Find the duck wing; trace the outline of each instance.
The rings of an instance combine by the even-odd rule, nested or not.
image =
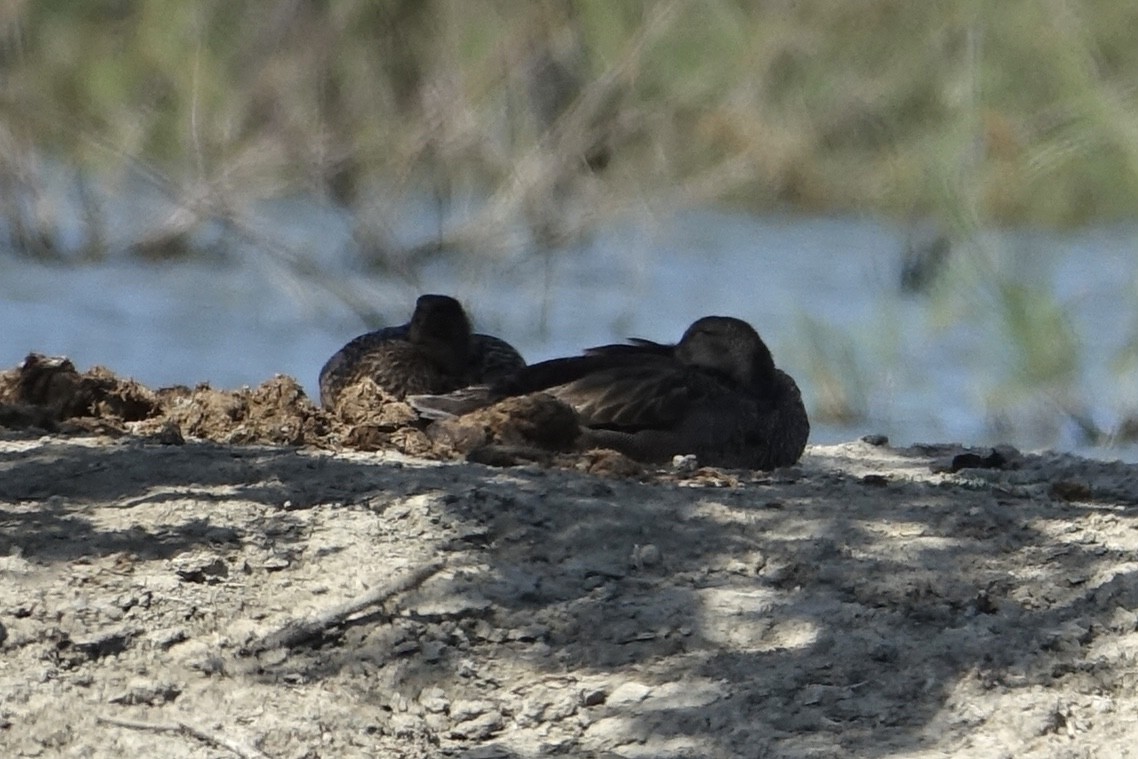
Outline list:
[[[601,355],[614,356],[618,355],[653,356],[674,357],[676,345],[668,344],[663,344],[640,338],[630,338],[626,343],[612,344],[589,348],[584,351],[584,355]]]
[[[527,364],[519,353],[512,345],[501,339],[490,335],[474,334],[472,338],[471,360],[466,379],[468,385],[491,383],[506,380]]]
[[[411,404],[424,418],[439,419],[463,415],[510,397],[527,395],[569,385],[590,375],[637,363],[625,356],[602,356],[581,355],[554,359],[528,365],[513,365],[494,375],[487,376],[480,382],[474,381],[467,387],[444,394],[412,394],[408,399]]]
[[[381,328],[358,336],[347,343],[328,359],[319,373],[319,386],[322,403],[327,407],[331,406],[337,394],[345,387],[365,375],[366,370],[361,369],[361,360],[393,341],[405,342],[408,338],[409,324]]]
[[[668,430],[680,425],[694,409],[724,392],[720,384],[712,377],[670,361],[641,362],[630,365],[618,365],[591,372],[574,381],[546,389],[550,394],[574,407],[585,427],[632,432],[643,430]]]

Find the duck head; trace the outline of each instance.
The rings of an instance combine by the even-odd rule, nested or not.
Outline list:
[[[471,347],[472,326],[461,304],[453,298],[443,295],[427,294],[419,297],[409,325],[408,340],[420,348],[435,363],[451,373],[460,373],[468,363]]]
[[[745,321],[733,317],[709,316],[695,321],[685,332],[675,350],[676,358],[683,363],[716,372],[749,389],[758,392],[768,387],[775,377],[775,366],[771,353],[755,329]]]

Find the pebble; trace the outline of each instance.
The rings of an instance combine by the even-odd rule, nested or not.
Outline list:
[[[620,706],[642,702],[652,692],[652,688],[643,684],[635,682],[628,682],[620,685],[607,697],[607,706]]]
[[[528,699],[523,702],[521,709],[516,712],[515,716],[515,720],[518,725],[524,727],[538,725],[542,723],[544,719],[546,703],[542,701],[533,699]]]
[[[482,740],[502,730],[505,725],[503,715],[497,711],[490,711],[468,720],[458,723],[452,727],[449,736],[453,738],[472,740]]]
[[[539,624],[531,624],[526,626],[509,631],[508,635],[508,639],[524,642],[532,642],[545,639],[549,634],[549,627]]]
[[[449,719],[445,713],[427,712],[422,717],[426,726],[431,732],[440,733],[444,733],[449,729],[450,725]]]
[[[582,705],[586,707],[591,707],[600,705],[605,703],[608,697],[608,692],[603,689],[595,689],[582,693],[581,700]]]
[[[258,661],[264,666],[269,667],[277,666],[284,663],[288,658],[288,650],[282,647],[277,648],[262,652],[258,657]]]
[[[446,712],[450,706],[450,701],[446,698],[445,693],[441,688],[435,687],[424,689],[419,698],[419,702],[427,712],[436,713]]]
[[[632,565],[639,569],[656,566],[661,562],[661,552],[655,544],[635,545],[632,555]]]
[[[697,457],[692,454],[681,454],[673,457],[672,464],[672,468],[677,472],[683,474],[689,474],[695,471],[699,468]]]
[[[392,649],[392,654],[395,656],[400,656],[413,653],[419,650],[419,642],[412,640],[407,640],[395,645]]]
[[[196,583],[216,583],[228,576],[228,567],[223,558],[215,554],[206,552],[179,555],[171,560],[171,565],[180,580]]]
[[[155,682],[136,677],[128,686],[126,690],[107,699],[111,703],[126,705],[146,705],[157,706],[174,700],[182,691],[182,687],[178,684],[167,682]]]
[[[570,717],[578,711],[578,703],[575,697],[570,694],[566,694],[546,705],[544,709],[544,719],[548,721],[558,721]],[[582,697],[582,703],[587,706],[592,706],[597,704],[591,704],[586,702],[588,695]],[[603,703],[604,691],[598,691],[602,695],[602,700],[596,703]]]
[[[411,739],[423,731],[424,725],[424,720],[414,715],[399,713],[391,715],[389,726],[390,735],[400,738],[406,738]]]
[[[426,641],[421,644],[422,657],[425,662],[438,662],[443,656],[446,645],[438,641]]]
[[[292,564],[289,560],[280,556],[272,556],[265,559],[262,564],[262,568],[270,572],[279,571],[287,568]]]
[[[585,732],[585,737],[591,742],[595,742],[603,747],[612,747],[629,743],[642,742],[648,738],[651,729],[646,720],[631,719],[627,717],[610,716],[600,719],[588,726]]]
[[[487,700],[460,700],[453,702],[450,712],[452,719],[457,722],[462,722],[476,717],[489,712],[495,709],[495,704]]]

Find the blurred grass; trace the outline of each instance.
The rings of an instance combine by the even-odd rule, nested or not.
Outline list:
[[[604,210],[615,199],[666,187],[668,202],[726,201],[749,209],[870,210],[899,216],[934,215],[951,221],[964,188],[980,217],[990,222],[1065,225],[1129,216],[1138,201],[1138,51],[1130,31],[1138,26],[1138,5],[1101,0],[911,2],[904,0],[667,3],[594,0],[366,0],[262,2],[147,0],[10,0],[0,12],[3,132],[9,145],[112,175],[137,160],[169,178],[175,191],[235,195],[243,200],[312,191],[351,208],[375,185],[429,187],[445,196],[461,187],[493,194],[521,183],[504,214],[558,203],[582,180],[582,162],[611,164],[589,205]],[[537,150],[537,176],[518,176]]]

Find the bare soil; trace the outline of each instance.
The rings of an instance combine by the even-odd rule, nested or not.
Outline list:
[[[549,454],[508,468],[463,461],[396,405],[372,400],[332,415],[314,407],[289,377],[231,393],[203,387],[153,391],[100,369],[84,373],[46,361],[0,375],[0,756],[377,757],[1122,757],[1138,755],[1138,468],[1051,453],[1027,454],[942,445],[895,449],[881,441],[810,447],[798,466],[770,473],[700,469],[687,462],[655,470],[603,452]]]

